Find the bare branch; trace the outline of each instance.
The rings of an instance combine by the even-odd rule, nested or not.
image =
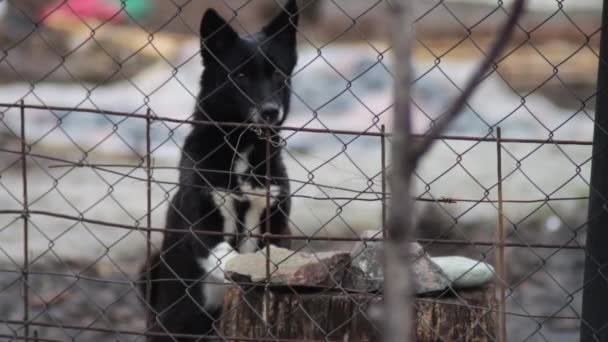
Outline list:
[[[507,45],[513,35],[516,26],[524,11],[526,0],[516,0],[511,14],[501,30],[495,42],[486,57],[464,89],[462,93],[453,103],[449,109],[436,123],[424,137],[416,149],[411,158],[416,165],[420,159],[429,151],[435,141],[460,114],[474,92],[485,78],[491,69],[496,67],[495,61]]]

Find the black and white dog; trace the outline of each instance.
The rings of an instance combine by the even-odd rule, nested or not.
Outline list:
[[[266,142],[258,130],[247,127],[229,127],[213,124],[203,126],[196,125],[186,139],[180,164],[180,186],[170,205],[166,226],[172,230],[165,233],[161,252],[152,259],[150,308],[154,311],[151,331],[156,333],[213,335],[217,328],[214,324],[221,312],[225,287],[223,268],[226,262],[237,253],[253,252],[264,246],[262,240],[249,235],[266,233],[266,220],[270,220],[270,234],[289,234],[290,190],[285,169],[279,150],[279,136],[273,135],[270,156],[267,160]],[[195,120],[251,124],[283,124],[290,107],[290,79],[297,60],[296,43],[298,9],[294,0],[290,0],[283,11],[257,34],[249,37],[240,37],[229,24],[212,9],[207,11],[201,23],[202,53],[204,68],[201,80],[201,89],[194,114]],[[152,342],[189,340],[159,335],[148,339]],[[199,234],[197,230],[234,234],[229,236]],[[270,203],[270,217],[267,217],[267,194],[268,189],[272,195]],[[270,190],[266,186],[267,165],[271,171]],[[271,243],[287,247],[284,241],[271,241]]]

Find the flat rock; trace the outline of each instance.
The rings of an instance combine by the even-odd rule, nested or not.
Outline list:
[[[444,257],[436,257],[432,258],[433,262],[440,267],[445,277],[450,282],[452,287],[462,289],[482,287],[490,283],[493,278],[495,273],[493,267],[487,263],[459,256],[448,256]]]
[[[344,283],[344,287],[360,291],[373,292],[381,292],[383,288],[384,284],[383,263],[382,265],[384,245],[382,241],[363,241],[357,243],[351,252],[352,261],[351,268],[346,272]],[[442,291],[450,286],[449,280],[443,275],[441,270],[418,243],[411,243],[410,248],[411,258],[413,259],[412,270],[414,276],[417,294],[423,294],[433,292]],[[381,231],[367,231],[363,233],[362,238],[369,239],[382,237]]]
[[[274,246],[270,247],[270,283],[297,286],[334,286],[340,283],[350,262],[350,254],[345,252],[324,252],[312,254],[292,251]],[[265,283],[267,278],[266,257],[266,250],[250,254],[241,254],[228,261],[225,270],[227,276],[237,282]]]

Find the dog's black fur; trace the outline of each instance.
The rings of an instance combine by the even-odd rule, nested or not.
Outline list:
[[[255,249],[263,246],[263,242],[244,238],[201,235],[190,230],[199,230],[230,233],[232,229],[244,235],[254,227],[246,227],[248,211],[260,203],[244,190],[266,193],[266,167],[269,162],[272,188],[277,190],[271,205],[270,234],[289,234],[288,221],[290,206],[287,175],[279,150],[279,138],[274,134],[270,160],[266,160],[266,143],[255,129],[196,125],[185,141],[180,166],[180,186],[170,205],[166,224],[167,228],[184,230],[184,233],[165,232],[161,253],[154,256],[150,262],[153,267],[149,276],[152,280],[150,299],[152,332],[180,334],[213,335],[216,330],[214,324],[220,313],[222,306],[209,307],[211,302],[218,303],[218,298],[205,298],[206,278],[213,270],[202,268],[201,261],[217,261],[224,255],[213,256],[214,248],[228,244],[238,252],[246,244]],[[201,81],[201,88],[194,115],[195,120],[211,120],[217,122],[282,124],[290,106],[290,77],[297,61],[296,44],[297,7],[295,1],[290,0],[284,11],[258,33],[250,37],[240,37],[227,22],[212,9],[208,10],[201,23],[202,51],[204,69]],[[260,214],[257,234],[265,233],[266,210],[253,212]],[[149,342],[182,341],[187,340],[168,336],[149,337]],[[231,205],[233,216],[229,217],[222,207]],[[240,173],[235,174],[235,160],[241,164]],[[286,247],[284,241],[271,241],[271,243]],[[236,222],[233,228],[227,226]]]

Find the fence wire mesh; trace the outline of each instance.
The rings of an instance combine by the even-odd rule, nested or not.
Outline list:
[[[268,55],[282,85],[291,92],[291,109],[284,124],[221,122],[196,110],[202,70],[200,21],[207,9],[213,6],[242,35],[252,34],[288,9],[281,1],[76,1],[0,0],[0,179],[0,337],[7,341],[200,341],[207,338],[234,341],[339,341],[381,337],[381,286],[368,292],[346,285],[346,265],[329,270],[327,252],[343,251],[355,259],[381,243],[391,194],[387,179],[391,169],[393,58],[386,19],[390,14],[390,0],[302,0],[288,22],[297,32],[299,60],[291,76]],[[532,1],[513,38],[458,120],[425,157],[416,172],[414,186],[416,241],[435,263],[445,256],[465,256],[474,261],[443,290],[416,296],[416,328],[419,339],[433,341],[501,340],[501,329],[509,341],[574,341],[585,322],[581,317],[587,211],[590,183],[591,150],[601,29],[600,1]],[[424,1],[419,1],[415,15],[416,40],[413,48],[412,121],[416,135],[426,134],[444,114],[492,43],[498,26],[511,14],[503,1]],[[211,281],[228,254],[215,255],[213,270],[187,272],[188,265],[167,264],[163,258],[176,246],[190,244],[205,257],[223,239],[238,249],[256,240],[263,246],[291,244],[292,252],[279,261],[266,257],[262,281]],[[213,196],[218,206],[204,215],[218,215],[236,225],[232,232],[201,226],[204,216],[191,220],[174,199],[181,189]],[[271,277],[302,252],[328,276],[322,284],[306,287],[272,284]],[[203,128],[223,134],[219,145],[203,147],[210,155],[197,159],[181,153],[190,131]],[[197,287],[209,285],[227,288],[240,301],[219,313],[207,311]],[[153,288],[165,282],[183,288],[175,303],[187,302],[194,312],[177,312],[173,307],[155,308]],[[170,331],[162,319],[185,320],[194,318],[213,321],[209,332]],[[257,161],[237,170],[231,166],[244,153],[239,140],[247,132],[254,135],[250,143],[261,148]],[[243,197],[246,203],[263,202],[260,222],[253,224],[231,207]],[[214,180],[225,177],[253,184],[247,189],[220,185]],[[165,225],[168,210],[185,217],[181,227]],[[206,158],[230,162],[229,168],[200,168]],[[242,86],[238,65],[222,86]],[[281,156],[287,173],[278,177],[270,161]],[[273,231],[277,216],[285,219],[290,231]],[[268,308],[269,301],[289,296],[289,305]],[[493,272],[490,285],[478,279],[488,269]],[[331,298],[337,302],[329,313],[321,308]],[[159,266],[174,276],[153,277]],[[179,236],[172,245],[163,244],[163,236]],[[193,171],[200,177],[190,180],[182,176]],[[249,99],[258,112],[263,102]],[[274,184],[289,192],[272,192]],[[270,254],[267,246],[257,253]]]

